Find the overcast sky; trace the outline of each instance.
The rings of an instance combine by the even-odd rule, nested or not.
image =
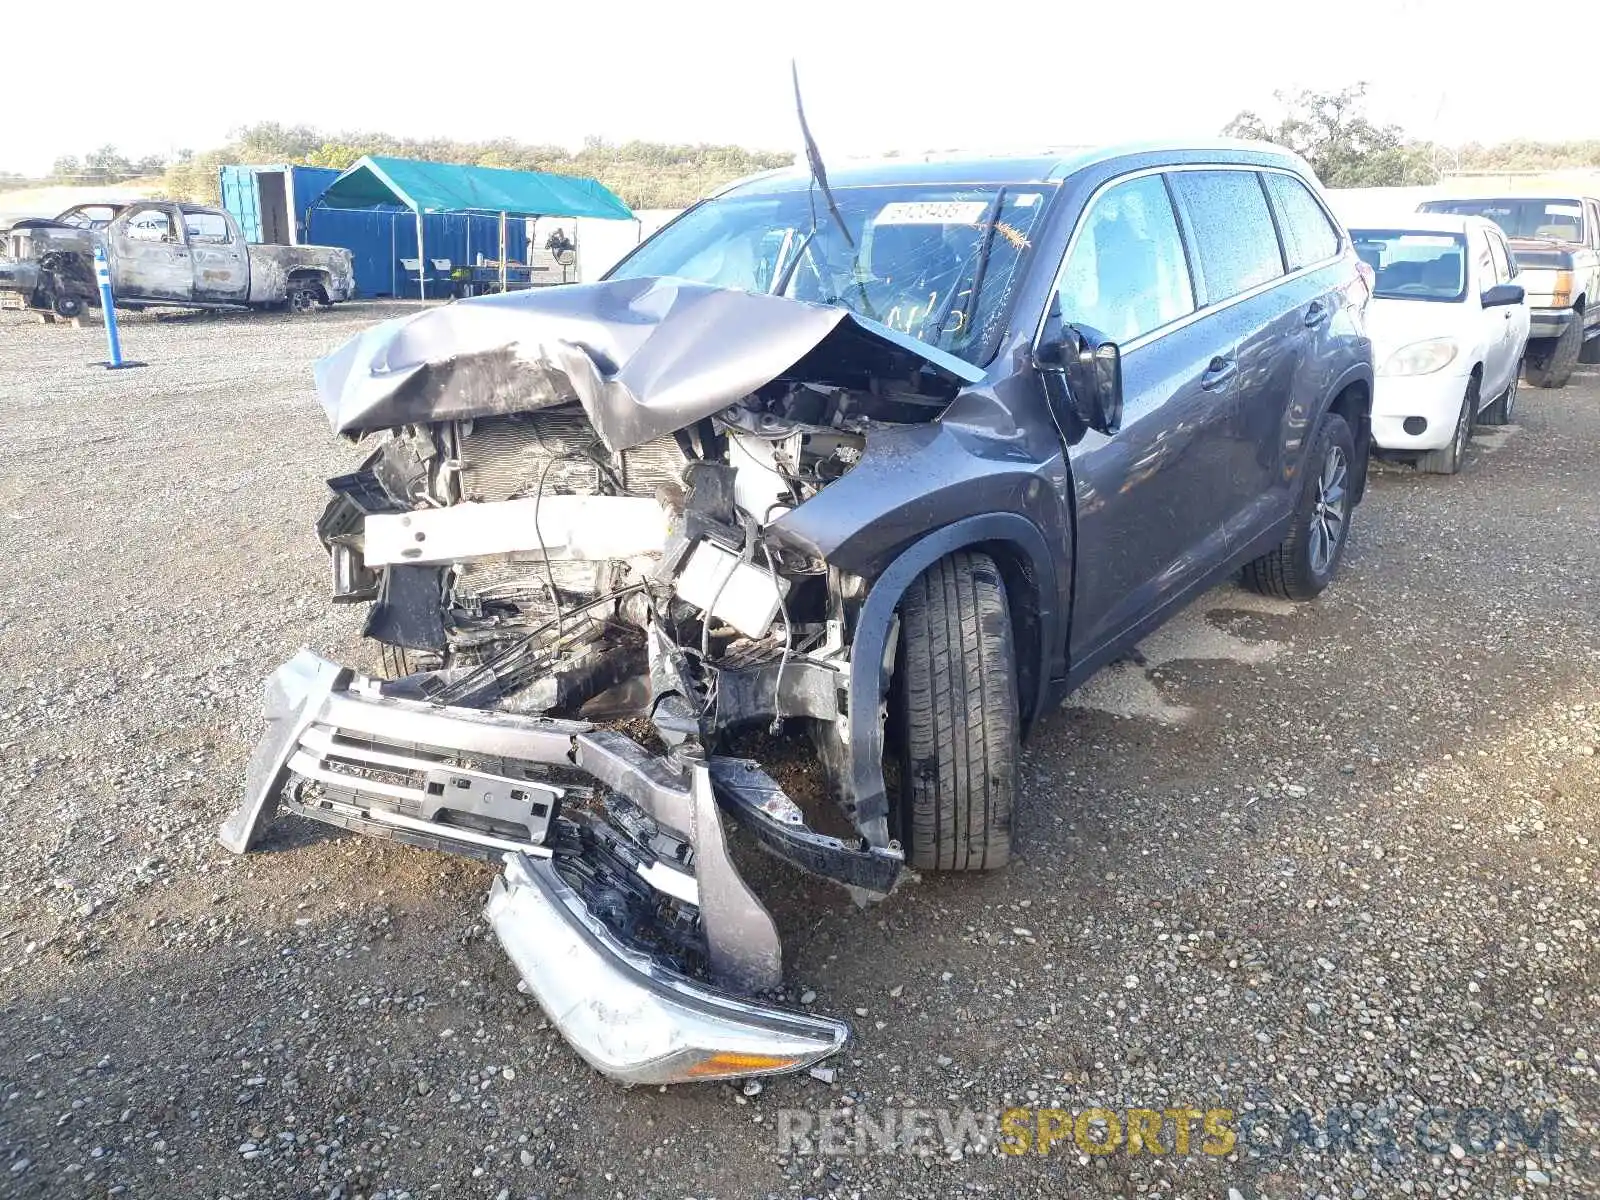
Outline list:
[[[234,128],[256,121],[475,139],[499,136],[577,146],[586,135],[682,142],[724,142],[786,150],[797,144],[787,74],[790,55],[799,59],[809,118],[825,153],[838,155],[938,149],[1007,149],[1167,136],[1210,137],[1241,107],[1269,108],[1274,90],[1370,82],[1372,115],[1445,142],[1595,136],[1592,105],[1554,102],[1560,87],[1525,69],[1495,70],[1490,63],[1512,64],[1498,21],[1438,0],[1336,0],[1335,4],[1252,0],[1149,0],[1087,5],[960,0],[956,3],[765,3],[501,2],[349,4],[135,6],[78,0],[59,18],[83,35],[47,52],[19,41],[7,57],[7,95],[49,100],[15,104],[0,135],[0,168],[42,173],[56,156],[112,143],[130,156],[218,146]]]

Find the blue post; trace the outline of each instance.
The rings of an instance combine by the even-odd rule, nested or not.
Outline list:
[[[94,253],[95,271],[105,326],[109,356],[107,361],[98,364],[109,370],[113,370],[145,366],[140,362],[124,361],[115,313],[108,259],[103,247],[96,247]]]

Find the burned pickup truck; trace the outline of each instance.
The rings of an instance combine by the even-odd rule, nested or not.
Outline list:
[[[73,317],[100,303],[93,262],[96,248],[104,249],[108,259],[115,305],[119,308],[174,307],[223,309],[285,307],[301,313],[354,297],[355,289],[352,258],[348,250],[333,247],[248,244],[234,218],[224,211],[194,204],[148,201],[121,206],[81,205],[51,220],[27,219],[9,229],[0,259],[0,303]]]
[[[782,957],[773,918],[733,864],[728,830],[864,902],[890,893],[908,870],[996,870],[1009,860],[1020,736],[1050,705],[1199,591],[1242,567],[1255,587],[1311,598],[1334,578],[1364,474],[1372,369],[1357,259],[1296,158],[1240,146],[1088,153],[1073,159],[907,163],[842,172],[821,197],[805,174],[764,175],[692,208],[595,284],[467,300],[374,326],[317,365],[316,388],[333,432],[372,445],[357,469],[335,478],[318,524],[336,601],[362,604],[385,669],[364,675],[304,650],[269,679],[266,730],[221,840],[241,854],[258,843],[279,811],[501,865],[486,915],[530,990],[582,1057],[618,1080],[659,1083],[792,1071],[835,1051],[849,1033],[843,1022],[773,1003]],[[1179,236],[1173,194],[1198,237],[1193,276]]]

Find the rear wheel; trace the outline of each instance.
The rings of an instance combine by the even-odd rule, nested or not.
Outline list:
[[[1525,365],[1526,379],[1535,387],[1557,389],[1564,387],[1570,378],[1583,347],[1582,312],[1577,312],[1567,327],[1553,343],[1543,339],[1538,353],[1530,349]]]
[[[305,283],[291,283],[287,295],[287,306],[290,312],[296,314],[303,314],[315,311],[323,302],[320,288],[313,284]]]
[[[1469,380],[1451,440],[1447,446],[1424,453],[1418,459],[1418,469],[1428,473],[1451,475],[1458,473],[1464,463],[1474,417],[1480,398],[1481,380],[1474,374]]]
[[[1334,577],[1345,548],[1354,495],[1352,474],[1355,461],[1353,438],[1348,424],[1340,414],[1328,411],[1319,423],[1307,460],[1307,469],[1289,533],[1280,545],[1245,566],[1242,573],[1242,584],[1259,593],[1297,600],[1310,600],[1320,593]]]
[[[55,314],[61,317],[69,319],[76,318],[82,314],[85,306],[84,301],[81,297],[69,295],[56,295],[52,301],[52,308]]]
[[[901,633],[892,707],[900,757],[899,822],[910,865],[921,869],[978,871],[1001,868],[1009,860],[1019,738],[1019,717],[1013,635],[1004,582],[992,557],[962,550],[935,563],[909,587],[900,605]]]

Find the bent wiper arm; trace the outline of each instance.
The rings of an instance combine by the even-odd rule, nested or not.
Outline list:
[[[805,117],[798,79],[797,64],[791,59],[791,70],[799,123],[810,173],[824,195],[828,209],[851,250],[856,250],[856,244],[843,218],[828,182],[820,151],[810,131]]]
[[[985,277],[1007,190],[1003,187],[998,191],[985,224],[970,291],[962,310],[961,331],[965,332],[974,318],[976,308]]]

